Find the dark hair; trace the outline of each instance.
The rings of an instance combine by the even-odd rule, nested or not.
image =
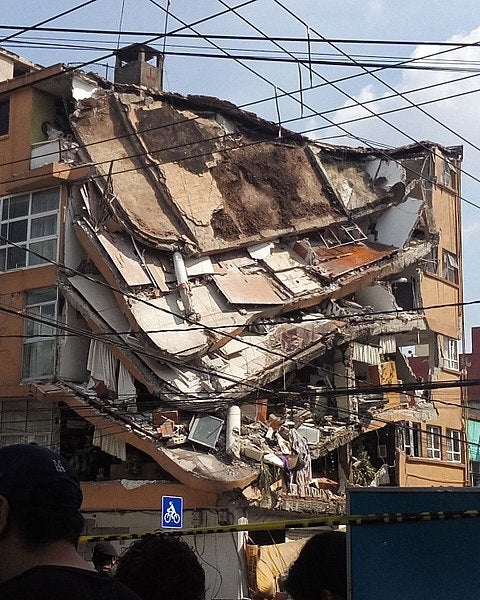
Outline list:
[[[18,529],[21,540],[25,545],[36,544],[49,543],[57,541],[66,541],[71,543],[76,546],[78,542],[78,539],[83,530],[85,521],[83,516],[78,510],[70,508],[55,508],[47,506],[18,506],[12,505],[10,508],[10,515],[15,524]]]
[[[196,555],[187,543],[172,536],[151,536],[133,543],[118,560],[115,572],[115,577],[145,600],[157,600],[167,598],[171,600],[205,600],[205,573]]]
[[[347,593],[346,552],[346,533],[341,531],[329,531],[316,534],[305,544],[298,557],[290,568],[284,587],[289,594],[296,600],[319,600],[322,590],[328,590],[346,599]]]

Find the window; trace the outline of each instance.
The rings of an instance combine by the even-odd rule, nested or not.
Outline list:
[[[446,186],[450,188],[455,188],[456,182],[456,172],[454,164],[445,159],[443,159],[441,178],[441,183]]]
[[[401,431],[402,435],[402,451],[403,449],[408,456],[421,457],[421,427],[420,423],[410,422],[403,422]]]
[[[462,458],[461,453],[461,431],[452,429],[447,429],[446,454],[447,461],[456,462],[461,462]]]
[[[36,400],[30,399],[28,400],[11,400],[0,402],[0,446],[18,443],[26,443],[35,442],[41,445],[51,446],[53,438],[52,434],[55,420],[54,407],[49,407]]]
[[[426,271],[427,272],[435,275],[439,275],[439,264],[438,247],[434,246],[426,258],[422,260],[422,262]]]
[[[8,134],[9,130],[9,100],[0,101],[0,135],[4,135]]]
[[[427,454],[428,458],[440,460],[441,458],[441,428],[438,426],[427,425]]]
[[[480,486],[480,462],[472,461],[470,463],[471,482],[471,486],[476,487]]]
[[[366,236],[357,225],[353,223],[350,223],[346,225],[334,225],[325,229],[319,233],[320,241],[327,247],[335,247],[347,244],[356,243],[354,242],[365,240]]]
[[[443,360],[443,367],[448,369],[457,370],[459,369],[458,342],[457,340],[449,337],[444,337]]]
[[[457,256],[454,254],[443,249],[443,278],[453,283],[458,284],[459,282],[459,268]]]
[[[36,192],[1,198],[0,203],[1,215],[0,228],[0,271],[5,271],[47,263],[48,261],[57,259],[58,234],[58,220],[60,188],[53,188]],[[32,252],[37,253],[42,256],[38,256]]]
[[[25,312],[29,315],[36,316],[38,320],[25,318],[24,330],[25,334],[23,352],[23,379],[29,379],[45,378],[54,375],[55,359],[55,335],[56,331],[55,326],[57,315],[57,288],[44,288],[27,293],[26,306]]]

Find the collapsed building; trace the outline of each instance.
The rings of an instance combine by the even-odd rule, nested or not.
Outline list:
[[[2,334],[1,444],[28,439],[58,447],[76,467],[83,481],[85,509],[93,512],[157,510],[162,493],[183,496],[189,525],[223,522],[243,516],[260,520],[271,514],[343,513],[346,485],[464,485],[467,479],[461,392],[427,389],[426,382],[459,379],[457,341],[461,335],[460,148],[425,142],[393,149],[338,147],[320,144],[219,99],[166,93],[161,90],[161,68],[148,62],[159,55],[146,46],[119,50],[115,83],[59,65],[42,68],[2,50],[4,81],[0,82],[1,229],[0,250],[0,330]],[[108,529],[108,518],[91,518],[92,531]],[[138,524],[124,516],[124,528],[132,531]],[[207,507],[215,516],[198,516]]]

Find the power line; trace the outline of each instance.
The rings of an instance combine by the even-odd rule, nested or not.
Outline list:
[[[362,65],[358,65],[357,61],[331,41],[329,44],[337,51],[351,61],[354,65],[359,66],[366,71],[366,73],[385,86],[392,91],[396,93],[406,101],[436,123],[475,149],[480,151],[480,147],[467,139],[458,133],[438,119],[417,105],[409,98],[402,93],[397,91],[394,87],[384,81],[377,75],[369,71]],[[409,139],[415,143],[419,143],[417,140],[398,127],[374,112],[368,107],[365,109],[378,117],[381,121]],[[306,27],[308,26],[306,22],[288,8],[279,0],[274,0],[274,2]],[[343,90],[339,86],[333,85],[335,89],[350,99],[357,103],[358,106],[365,108],[365,104],[359,101],[348,93]],[[314,29],[311,30],[322,39],[323,36]],[[226,5],[222,0],[218,0],[222,5]],[[450,48],[442,52],[451,52]]]
[[[60,73],[54,73],[41,79],[36,81],[36,83],[46,81],[61,76],[79,69],[88,66],[115,56],[116,52],[114,51],[98,58],[80,63],[74,67],[68,67]],[[258,1],[259,0],[245,0],[238,5],[237,5],[202,18],[192,23],[191,26],[195,25],[202,24],[220,16],[222,16],[230,12],[235,8],[240,8],[249,5]],[[154,37],[143,42],[145,44],[150,44],[164,37],[165,34],[159,34]],[[167,35],[171,35],[180,32],[186,28],[190,27],[190,25],[185,25],[167,33]],[[27,83],[15,87],[16,90],[31,86],[31,84],[27,82]],[[94,2],[98,0],[89,0],[89,2]],[[57,16],[53,18],[58,18],[58,14]]]
[[[314,113],[310,116],[321,116],[324,118],[322,114],[317,111],[315,111],[309,107],[309,109]],[[464,171],[463,171],[466,175],[476,180],[476,181],[480,181],[479,179],[468,173]],[[338,126],[340,125],[329,120],[331,126],[339,127]],[[416,60],[422,60],[427,57],[422,57],[422,59],[412,59],[409,61],[405,61],[408,62],[413,62]],[[153,3],[160,8],[165,11],[165,9],[164,9],[152,0],[149,0]],[[228,7],[228,9],[233,11],[234,12],[237,7]],[[352,136],[362,142],[366,141],[356,136]],[[378,116],[378,114],[373,112],[374,111],[369,111],[372,112],[372,116]],[[261,76],[257,73],[256,72],[249,69],[251,71],[264,79],[266,79]],[[468,203],[472,204],[473,206],[477,206],[474,204],[464,199],[462,199]],[[346,135],[351,136],[353,135],[351,134],[345,130]],[[331,85],[330,84],[332,83],[325,80],[325,84]],[[352,98],[356,104],[358,106],[358,102],[353,98]],[[437,54],[441,54],[442,52],[437,53],[428,56],[432,56]],[[291,93],[285,92],[285,93],[291,97]],[[319,128],[314,129],[318,131]],[[252,0],[250,1],[254,1],[256,0]],[[86,64],[88,63],[84,63],[82,64]],[[297,101],[295,97],[294,99]],[[368,103],[363,103],[366,104]]]
[[[325,36],[321,38],[310,38],[310,44],[321,44],[340,43],[350,45],[372,45],[415,46],[434,46],[458,49],[460,43],[441,40],[409,40],[338,38],[331,38]],[[281,36],[262,36],[229,34],[195,34],[167,33],[166,38],[193,39],[206,37],[210,39],[241,41],[270,41],[300,43],[307,43],[307,37]],[[34,29],[39,32],[78,33],[84,34],[116,36],[120,35],[140,37],[165,35],[165,32],[151,31],[101,29],[62,27],[45,27],[36,25]],[[30,27],[11,25],[0,25],[0,29],[28,31]],[[461,47],[477,47],[479,42],[462,42]]]
[[[479,61],[452,60],[447,63],[429,64],[423,59],[418,59],[421,64],[407,64],[407,59],[395,56],[385,56],[355,55],[357,58],[354,64],[349,60],[336,59],[334,55],[325,55],[333,58],[315,58],[316,54],[307,55],[303,52],[297,52],[291,57],[285,57],[273,56],[278,51],[254,49],[222,48],[228,54],[219,54],[211,52],[199,52],[204,46],[179,46],[180,49],[174,50],[175,45],[169,44],[162,48],[162,54],[166,56],[177,56],[181,57],[219,59],[242,61],[264,62],[297,64],[305,67],[313,64],[318,65],[352,67],[361,67],[402,70],[464,72],[478,73],[480,69]],[[85,45],[81,46],[76,43],[63,43],[59,40],[55,42],[42,40],[34,42],[17,42],[16,46],[20,48],[42,49],[46,48],[59,50],[66,49],[81,51],[109,51],[107,47],[98,45],[94,46]],[[106,64],[95,61],[97,65],[106,66]],[[267,56],[261,54],[268,52],[273,55]],[[238,54],[241,52],[248,52],[248,54]],[[398,59],[404,61],[399,63]]]
[[[315,322],[332,320],[353,321],[357,324],[362,323],[368,323],[372,319],[379,316],[383,316],[409,314],[431,310],[447,308],[456,308],[476,305],[480,305],[480,298],[475,300],[429,305],[407,309],[400,308],[378,311],[372,310],[357,312],[346,313],[340,316],[330,315],[326,315],[294,317],[277,320],[275,319],[255,320],[244,327],[258,326],[262,325],[303,324]],[[95,334],[108,336],[149,333],[170,333],[178,331],[178,328],[160,328],[156,329],[146,329],[138,330],[130,329],[127,331],[105,332]],[[52,337],[52,335],[14,335],[0,334],[0,338],[9,338]],[[224,329],[231,329],[232,325],[211,325],[210,328],[215,331],[220,331]],[[200,325],[192,325],[188,331],[204,330],[206,326]],[[69,270],[68,266],[63,269]],[[1,235],[0,239],[4,239]]]
[[[12,39],[20,35],[29,31],[35,30],[45,24],[62,17],[71,14],[76,11],[87,6],[96,2],[98,0],[89,0],[77,6],[66,10],[53,16],[43,20],[31,26],[24,27],[15,33],[7,36],[0,39],[0,43],[3,43]]]

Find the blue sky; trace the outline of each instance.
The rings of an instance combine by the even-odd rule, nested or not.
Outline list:
[[[306,37],[306,26],[299,21],[309,24],[311,40],[320,36],[339,38],[426,41],[480,42],[480,13],[475,0],[402,0],[279,0],[298,20],[274,0],[257,0],[231,13],[217,17],[194,27],[201,34],[261,35],[253,27],[270,36]],[[415,102],[426,102],[465,92],[462,96],[424,105],[424,110],[435,117],[440,124],[416,109],[408,109],[385,117],[404,134],[374,118],[342,126],[352,134],[379,144],[402,145],[415,140],[429,139],[447,145],[464,144],[463,197],[480,206],[480,184],[469,175],[480,178],[480,122],[477,108],[480,98],[480,76],[458,81],[480,67],[480,49],[469,47],[441,55],[442,61],[473,70],[468,72],[385,70],[377,73],[381,79],[399,91],[420,90],[408,96]],[[165,88],[170,91],[217,96],[244,105],[266,118],[278,120],[275,100],[252,104],[282,91],[298,90],[300,80],[297,66],[292,64],[245,61],[245,65],[259,74],[254,74],[243,65],[232,61],[195,57],[167,56],[165,72]],[[339,91],[326,84],[303,94],[303,119],[298,95],[279,98],[278,107],[282,121],[294,119],[288,126],[299,131],[317,129],[317,138],[343,133],[338,129],[326,129],[327,121],[319,115],[308,118],[309,108],[319,112],[330,111],[327,118],[337,123],[367,114],[362,107],[344,109],[353,99],[363,101],[381,98],[392,93],[386,86],[358,68],[318,65],[312,77],[315,85],[357,73],[362,76],[338,84]],[[144,32],[164,31],[166,0],[97,0],[89,5],[51,22],[47,26],[115,30]],[[76,64],[104,56],[117,46],[117,36],[27,32],[2,45],[8,49],[43,65],[60,62]],[[14,32],[4,26],[29,26],[84,3],[80,0],[21,1],[2,0],[0,39]],[[463,202],[464,267],[465,301],[480,299],[480,280],[477,267],[480,257],[480,210]],[[181,21],[189,24],[241,4],[243,0],[171,0],[168,31],[182,27]],[[337,44],[347,54],[417,58],[445,49],[437,47],[353,45]],[[269,42],[255,43],[222,40],[216,42],[231,53],[244,53],[250,48],[258,54],[280,50]],[[216,51],[205,40],[179,39],[168,43],[166,51],[196,51],[201,52]],[[378,112],[408,105],[399,98],[369,104],[371,110]],[[471,326],[480,324],[478,307],[466,309],[467,346]],[[326,44],[312,44],[312,51],[343,58],[339,51]],[[31,42],[51,43],[51,37],[62,38],[60,47],[34,47]],[[292,52],[307,52],[306,43],[282,44]],[[146,38],[124,34],[120,39],[120,46]],[[105,76],[106,64],[114,65],[111,57],[92,68]],[[302,68],[302,84],[309,84],[309,72]],[[327,140],[356,145],[355,139],[334,139]],[[428,89],[423,88],[439,83],[445,85]]]

